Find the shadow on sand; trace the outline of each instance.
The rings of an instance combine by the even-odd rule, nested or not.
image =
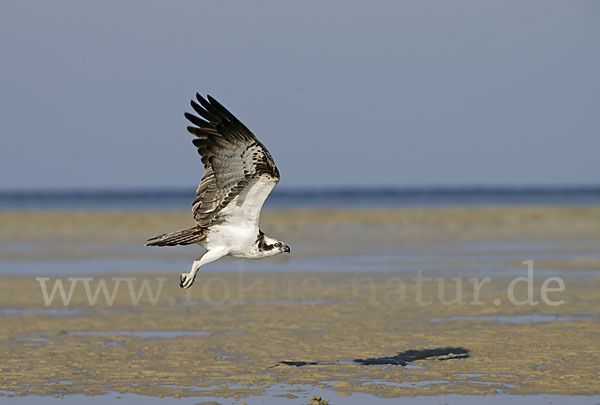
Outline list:
[[[378,357],[379,358],[356,359],[352,362],[364,365],[396,365],[405,366],[409,363],[414,361],[427,359],[444,361],[447,360],[469,358],[469,350],[464,348],[456,347],[449,347],[447,348],[439,348],[415,350],[411,350],[400,352],[394,356]],[[282,361],[273,366],[283,365],[299,367],[313,365],[328,365],[341,363],[345,362],[316,362],[294,361]]]

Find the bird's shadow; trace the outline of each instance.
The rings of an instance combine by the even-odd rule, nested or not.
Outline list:
[[[355,359],[351,362],[363,365],[396,365],[405,366],[409,363],[418,360],[424,360],[426,359],[443,361],[448,360],[469,358],[469,350],[461,347],[448,347],[444,348],[423,349],[415,350],[409,350],[400,352],[393,356],[388,356],[375,358]],[[326,365],[348,363],[343,361],[333,362],[317,362],[295,361],[282,361],[271,367],[282,365],[299,367],[315,365]]]

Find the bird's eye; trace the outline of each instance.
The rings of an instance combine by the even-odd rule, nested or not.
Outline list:
[[[275,245],[275,247],[282,247],[282,243],[281,242],[277,242]]]

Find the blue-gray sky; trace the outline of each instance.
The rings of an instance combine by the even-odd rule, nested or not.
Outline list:
[[[3,1],[0,7],[0,123],[2,143],[0,150],[0,188],[188,187],[197,184],[203,172],[182,115],[196,91],[215,96],[252,129],[272,153],[282,173],[282,186],[347,186],[585,184],[600,182],[600,1],[313,1],[210,2],[206,1]]]

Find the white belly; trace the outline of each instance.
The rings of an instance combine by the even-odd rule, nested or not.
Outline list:
[[[238,226],[231,224],[225,223],[211,226],[205,239],[199,243],[201,246],[208,250],[225,247],[230,252],[229,254],[233,256],[243,255],[249,251],[255,243],[258,232],[250,227]]]
[[[208,250],[224,247],[229,250],[231,256],[247,257],[250,252],[255,246],[259,231],[259,220],[262,207],[268,195],[276,184],[276,180],[266,176],[262,176],[257,179],[227,205],[219,214],[216,224],[210,226],[206,238],[199,244]]]

